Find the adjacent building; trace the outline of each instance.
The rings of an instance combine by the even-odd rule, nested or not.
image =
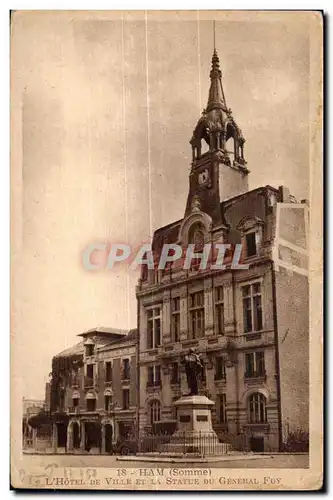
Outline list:
[[[51,398],[51,414],[54,422],[53,427],[53,449],[64,449],[68,452],[82,451],[96,453],[109,453],[117,441],[135,436],[136,430],[137,384],[137,361],[136,356],[137,330],[126,331],[100,327],[80,334],[82,340],[76,345],[60,353],[53,358],[52,365]]]
[[[189,269],[184,269],[183,258],[169,264],[165,269],[143,267],[136,292],[138,302],[139,422],[139,433],[150,432],[156,422],[168,422],[176,418],[174,402],[188,391],[181,359],[190,347],[202,354],[205,364],[205,376],[200,390],[216,403],[212,415],[214,428],[221,438],[237,447],[259,451],[280,451],[291,428],[308,430],[309,382],[308,378],[309,356],[307,230],[307,201],[297,202],[284,187],[264,186],[248,191],[249,172],[244,155],[245,139],[225,101],[218,55],[214,49],[210,77],[210,86],[207,106],[198,121],[191,138],[192,156],[187,203],[181,218],[155,231],[151,247],[157,264],[164,244],[179,244],[185,251],[189,244],[194,244],[195,254]],[[225,256],[226,269],[200,268],[200,255],[207,243],[231,245]],[[238,243],[242,245],[241,263],[249,268],[232,269],[232,252]]]

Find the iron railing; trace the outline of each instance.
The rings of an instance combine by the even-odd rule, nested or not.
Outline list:
[[[256,371],[246,372],[244,373],[244,377],[245,379],[254,378],[262,378],[266,377],[266,371],[264,370],[262,371]]]
[[[138,453],[153,453],[164,454],[187,455],[194,455],[202,457],[209,456],[216,456],[225,454],[232,450],[230,443],[226,443],[220,442],[217,436],[204,434],[204,433],[194,435],[190,433],[181,433],[183,434],[171,435],[150,435],[140,436],[138,440]]]
[[[86,388],[90,387],[89,388],[94,386],[94,379],[89,377],[85,377],[84,382],[84,387]]]

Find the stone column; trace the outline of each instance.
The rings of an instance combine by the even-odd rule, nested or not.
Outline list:
[[[213,296],[212,279],[211,277],[205,278],[204,283],[204,296],[205,318],[205,336],[213,335],[214,331],[214,325],[213,302]]]
[[[119,436],[119,426],[117,421],[115,421],[114,424],[114,433],[113,431],[114,439],[115,444],[118,440]]]
[[[231,280],[223,284],[224,296],[224,309],[225,331],[225,335],[235,335],[235,322],[234,307],[233,288]]]
[[[101,453],[105,454],[105,426],[102,422],[101,427],[101,442],[102,440],[101,447]]]
[[[162,328],[162,342],[163,344],[172,342],[171,335],[171,324],[170,326],[171,320],[171,312],[170,293],[169,291],[165,291],[163,295],[163,299],[162,320],[163,321]]]
[[[188,333],[189,328],[188,327],[188,303],[187,286],[185,285],[180,288],[180,341],[183,341],[188,339],[189,338]]]
[[[53,423],[52,428],[52,447],[55,454],[57,451],[57,442],[58,438],[57,425],[56,423]]]
[[[73,450],[73,426],[71,422],[70,421],[67,427],[67,442],[66,447],[67,445],[67,451],[69,452]]]
[[[85,423],[83,420],[81,423],[81,435],[80,448],[83,452],[85,449]]]
[[[139,307],[140,307],[139,331],[140,350],[143,351],[147,349],[147,316],[145,308],[141,301],[143,299],[139,299],[140,303]]]
[[[162,367],[162,385],[161,389],[162,395],[162,402],[164,407],[171,407],[172,405],[172,393],[171,389],[170,372],[170,366],[167,364],[163,364]]]

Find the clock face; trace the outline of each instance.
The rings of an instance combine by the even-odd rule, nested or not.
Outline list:
[[[209,181],[209,173],[208,169],[206,169],[204,170],[198,174],[198,179],[199,185],[203,185],[208,183]]]

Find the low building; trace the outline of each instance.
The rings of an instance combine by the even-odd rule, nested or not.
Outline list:
[[[53,358],[52,365],[51,398],[51,413],[53,421],[53,449],[64,449],[70,453],[76,451],[98,453],[110,453],[117,440],[128,438],[136,434],[137,384],[137,368],[136,349],[137,339],[136,330],[125,331],[108,328],[96,328],[80,334],[83,340],[76,345],[60,353]]]

